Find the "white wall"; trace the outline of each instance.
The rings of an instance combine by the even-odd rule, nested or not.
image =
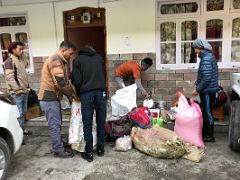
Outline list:
[[[100,7],[104,7],[106,10],[106,21],[107,35],[107,54],[141,52],[155,52],[155,0],[120,0],[115,2],[103,3],[101,0]],[[62,2],[62,1],[51,3],[43,3],[28,5],[18,5],[4,6],[0,7],[1,14],[15,12],[28,12],[30,29],[32,38],[33,52],[33,56],[47,56],[57,49],[57,45],[64,39],[63,28],[63,16],[62,12],[68,10],[83,6],[98,7],[98,0],[75,0],[69,1]],[[56,32],[55,34],[54,13],[55,9],[56,21]],[[11,0],[11,2],[19,2],[19,0]],[[51,1],[49,0],[37,0],[40,1]],[[6,3],[6,0],[2,1]],[[30,0],[24,0],[25,2]]]
[[[56,50],[56,40],[54,24],[53,12],[51,4],[40,4],[36,5],[31,5],[13,6],[9,6],[5,7],[5,6],[0,7],[0,14],[8,14],[22,12],[27,12],[29,19],[29,23],[31,39],[32,44],[33,56],[47,56]]]
[[[108,53],[118,53],[141,52],[155,52],[155,0],[122,0],[114,2],[100,4],[106,8],[107,40]]]

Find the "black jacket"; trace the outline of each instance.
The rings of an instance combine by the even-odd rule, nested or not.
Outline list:
[[[103,59],[102,59],[101,55],[89,48],[82,48],[81,50],[80,48],[79,56],[77,57],[73,60],[72,81],[75,87],[77,95],[80,96],[82,93],[94,90],[101,90],[106,91],[106,85],[104,73]]]

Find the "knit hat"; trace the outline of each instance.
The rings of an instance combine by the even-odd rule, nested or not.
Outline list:
[[[195,48],[197,48],[207,50],[212,51],[212,47],[211,44],[209,44],[206,40],[202,39],[197,39],[192,43],[192,47]]]

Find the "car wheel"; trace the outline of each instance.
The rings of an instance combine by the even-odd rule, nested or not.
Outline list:
[[[0,137],[0,179],[3,180],[5,177],[7,168],[9,164],[10,160],[10,150],[8,145],[4,139]]]

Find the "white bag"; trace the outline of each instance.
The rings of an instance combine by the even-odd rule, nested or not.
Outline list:
[[[121,138],[118,138],[115,143],[115,148],[113,148],[117,151],[122,151],[124,152],[132,149],[132,143],[131,136],[125,136]]]
[[[71,118],[69,128],[69,144],[71,144],[72,149],[76,150],[80,152],[84,152],[85,150],[85,142],[83,134],[83,126],[81,110],[81,103],[78,101],[74,101],[72,104],[71,114]],[[96,118],[94,115],[93,120],[93,126],[92,130],[93,138],[93,147],[95,147],[97,143],[96,124]]]
[[[111,98],[112,114],[114,116],[123,116],[125,115],[132,110],[133,107],[136,107],[136,94],[137,86],[138,85],[134,84],[123,88],[116,91],[115,96],[114,94]]]

